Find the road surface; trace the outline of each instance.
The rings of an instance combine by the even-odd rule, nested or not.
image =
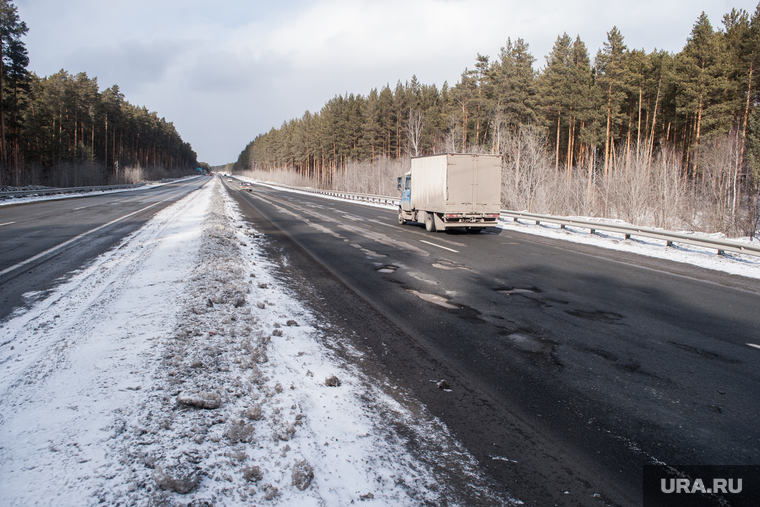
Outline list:
[[[654,259],[498,230],[479,234],[427,233],[420,224],[398,225],[394,210],[359,205],[255,185],[253,192],[240,192],[237,182],[226,183],[247,218],[272,239],[271,255],[281,260],[282,275],[296,281],[294,288],[362,350],[370,352],[375,367],[389,373],[425,403],[485,465],[494,481],[529,505],[641,505],[642,465],[757,464],[760,448],[760,350],[750,345],[760,342],[760,285],[756,281]],[[451,389],[441,390],[437,383],[445,378]]]

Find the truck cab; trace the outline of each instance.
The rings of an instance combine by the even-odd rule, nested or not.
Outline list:
[[[403,210],[407,212],[411,212],[411,172],[407,172],[403,177],[397,177],[398,185],[398,189],[401,193],[401,200],[400,205]]]

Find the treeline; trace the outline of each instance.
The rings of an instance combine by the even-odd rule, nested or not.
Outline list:
[[[578,172],[594,186],[610,177],[611,170],[629,171],[634,163],[651,168],[653,157],[666,149],[671,160],[674,152],[684,174],[692,184],[703,175],[710,143],[739,136],[739,168],[731,198],[737,206],[749,206],[748,196],[756,195],[760,163],[759,128],[752,128],[753,121],[760,127],[758,82],[760,51],[760,5],[753,15],[734,9],[723,17],[722,27],[715,29],[704,12],[698,17],[682,51],[676,54],[658,50],[650,52],[628,48],[620,31],[614,26],[592,60],[584,41],[564,34],[557,38],[544,66],[534,71],[535,60],[524,39],[508,40],[496,58],[478,54],[473,69],[466,69],[454,87],[420,84],[415,77],[408,82],[371,90],[368,95],[335,96],[317,113],[307,113],[255,138],[240,154],[235,169],[291,170],[327,186],[348,163],[448,151],[504,154],[506,162],[516,155],[516,171],[521,171],[519,137],[527,126],[546,143],[542,150],[555,170],[568,176]]]
[[[100,92],[96,78],[89,78],[86,73],[70,74],[64,70],[47,77],[40,77],[26,70],[29,60],[21,38],[28,30],[24,22],[18,18],[17,8],[8,0],[0,0],[0,33],[2,56],[0,106],[0,166],[3,185],[40,184],[58,186],[72,186],[129,181],[137,175],[151,177],[176,176],[194,171],[197,166],[197,156],[189,144],[183,141],[172,123],[145,108],[131,105],[115,85]]]

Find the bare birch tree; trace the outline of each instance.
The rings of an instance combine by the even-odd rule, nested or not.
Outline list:
[[[421,110],[410,107],[409,110],[409,115],[407,125],[407,136],[409,147],[409,153],[413,156],[419,156],[422,132],[424,125],[424,115]]]

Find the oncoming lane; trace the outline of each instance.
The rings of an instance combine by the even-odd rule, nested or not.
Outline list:
[[[117,244],[123,237],[137,229],[159,210],[206,183],[210,178],[194,178],[152,188],[142,188],[135,191],[92,195],[56,200],[47,200],[0,207],[0,222],[6,225],[0,229],[0,321],[17,308],[22,308],[54,286],[59,278],[80,267],[93,258]]]

